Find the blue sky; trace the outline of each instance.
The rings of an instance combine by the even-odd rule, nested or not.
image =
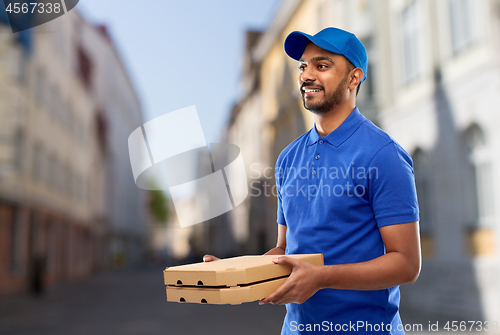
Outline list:
[[[196,106],[207,142],[218,142],[232,106],[239,96],[240,88],[239,82],[246,29],[265,29],[272,19],[279,4],[279,0],[189,0],[185,1],[157,0],[80,0],[77,7],[90,22],[106,24],[129,72],[143,104],[145,121],[175,110],[192,105]]]

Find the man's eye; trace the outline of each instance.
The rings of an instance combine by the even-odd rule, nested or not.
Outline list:
[[[302,71],[306,68],[304,67],[306,66],[302,65],[300,67],[299,65],[299,70]]]
[[[320,64],[322,65],[318,65],[318,68],[322,69],[327,68],[327,67],[328,66],[324,65]]]

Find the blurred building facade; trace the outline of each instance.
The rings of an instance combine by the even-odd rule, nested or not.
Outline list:
[[[250,195],[244,203],[230,213],[233,232],[247,253],[259,253],[275,246],[277,229],[274,178],[275,162],[282,149],[313,126],[313,115],[303,108],[297,85],[299,71],[296,63],[285,54],[282,44],[289,33],[298,30],[313,34],[329,25],[354,32],[367,48],[369,62],[367,80],[361,87],[357,100],[360,111],[392,136],[412,155],[420,206],[423,265],[421,276],[415,285],[402,287],[402,308],[424,314],[448,316],[458,320],[495,320],[500,313],[500,250],[500,214],[497,210],[499,198],[495,171],[500,171],[500,160],[493,154],[499,150],[500,137],[494,128],[500,124],[498,97],[500,74],[498,56],[500,35],[500,2],[496,0],[475,1],[471,0],[288,0],[282,2],[268,29],[262,33],[248,32],[242,73],[242,97],[232,111],[226,132],[227,141],[238,145],[242,150],[250,183]]]
[[[127,147],[127,138],[131,131],[142,124],[142,113],[138,98],[113,44],[104,27],[97,27],[87,22],[77,11],[73,10],[64,16],[27,31],[28,39],[20,41],[19,34],[13,34],[6,22],[0,25],[0,295],[14,294],[72,279],[83,277],[102,267],[113,265],[124,265],[142,258],[147,232],[144,193],[134,186]]]

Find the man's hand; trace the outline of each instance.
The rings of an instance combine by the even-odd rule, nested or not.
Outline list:
[[[220,260],[220,258],[218,258],[212,255],[207,254],[203,256],[203,262],[209,262],[213,261]]]
[[[319,276],[317,274],[321,269],[319,265],[314,265],[304,261],[285,256],[273,259],[273,263],[286,265],[292,268],[292,272],[285,282],[274,292],[267,297],[259,301],[259,304],[263,304],[267,303],[278,304],[296,303],[301,304],[304,302],[314,294],[321,288],[318,280]]]

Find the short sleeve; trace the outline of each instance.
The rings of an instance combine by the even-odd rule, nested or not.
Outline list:
[[[412,160],[408,153],[400,146],[394,142],[390,142],[377,152],[370,164],[368,173],[369,179],[369,193],[370,201],[378,227],[396,224],[419,221],[419,211],[414,177]]]
[[[285,225],[286,227],[286,222],[282,206],[282,202],[281,187],[283,180],[282,180],[284,176],[283,175],[280,164],[279,165],[280,160],[279,158],[275,169],[275,173],[277,196],[277,223],[281,225]]]

